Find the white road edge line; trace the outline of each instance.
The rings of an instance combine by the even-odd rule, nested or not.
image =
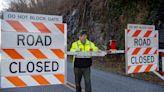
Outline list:
[[[71,90],[75,92],[76,90],[76,88],[74,84],[70,82],[68,82],[64,85],[67,87],[71,89]],[[82,91],[83,92],[85,92],[83,88]]]
[[[153,72],[153,73],[163,80],[164,80],[164,76],[161,76],[158,72],[154,71]]]

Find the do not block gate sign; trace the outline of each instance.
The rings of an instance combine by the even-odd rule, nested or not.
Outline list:
[[[1,81],[0,86],[1,84],[1,88],[18,87],[32,86],[43,85],[60,84],[64,84],[65,82],[65,75],[66,73],[65,68],[66,52],[65,54],[66,44],[66,24],[61,23],[61,21],[56,21],[58,20],[53,21],[47,20],[45,19],[56,19],[54,18],[61,20],[59,16],[46,15],[30,14],[5,12],[4,14],[4,18],[2,21],[1,42],[2,40],[1,47],[1,75],[0,77]],[[38,20],[34,20],[34,18],[38,18],[39,19]],[[13,16],[15,17],[11,17],[11,15]],[[22,19],[25,18],[26,16],[26,19]],[[40,21],[39,18],[41,19]]]
[[[154,71],[158,69],[158,31],[155,31],[154,26],[148,25],[137,25],[129,24],[127,30],[125,30],[125,41],[126,59],[126,73],[134,73],[145,72]]]

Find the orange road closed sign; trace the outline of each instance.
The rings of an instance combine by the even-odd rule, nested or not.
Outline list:
[[[4,12],[4,19],[2,20],[1,39],[1,60],[0,65],[1,69],[0,76],[1,81],[0,84],[1,88],[22,87],[30,86],[49,85],[60,84],[64,84],[66,80],[65,78],[66,74],[66,55],[65,51],[66,47],[66,32],[67,34],[66,24],[62,23],[62,17],[60,16],[44,15],[38,14],[20,13],[8,12]]]
[[[128,28],[129,29],[125,30],[125,41],[126,63],[126,72],[127,74],[132,73],[146,72],[158,70],[158,31],[155,30],[153,25],[142,25],[128,24]]]

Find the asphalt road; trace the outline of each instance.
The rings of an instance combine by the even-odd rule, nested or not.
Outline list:
[[[91,72],[92,88],[93,92],[164,92],[164,86],[162,86],[154,84],[144,81],[128,77],[120,75],[119,75],[112,73],[102,71],[94,69],[93,68]],[[68,74],[68,81],[71,81],[69,82],[74,83],[73,69],[71,68],[73,68],[71,64],[72,63],[68,63],[68,67],[67,67],[69,71]],[[82,83],[83,89],[84,87],[84,82]],[[81,80],[83,81],[84,81],[85,80]]]
[[[15,88],[1,89],[0,92],[74,92],[72,90],[67,87],[63,85],[54,85],[56,86],[52,85],[50,86],[41,86],[29,87]]]
[[[149,83],[145,81],[140,80],[115,74],[113,73],[106,72],[94,69],[92,69],[91,74],[92,84],[92,88],[93,92],[164,92],[164,86],[157,85],[155,84]],[[46,86],[34,87],[16,88],[5,89],[1,89],[0,92],[74,92],[73,90],[68,87],[64,85],[53,85],[51,86]],[[74,84],[74,79],[73,68],[72,64],[68,62],[68,68],[67,66],[68,72],[68,81],[73,84]],[[82,88],[84,88],[84,82],[82,82]],[[82,81],[84,81],[83,79]]]

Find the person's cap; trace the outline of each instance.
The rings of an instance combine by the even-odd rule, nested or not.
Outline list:
[[[80,31],[80,35],[87,35],[87,30],[85,29],[81,29]]]

